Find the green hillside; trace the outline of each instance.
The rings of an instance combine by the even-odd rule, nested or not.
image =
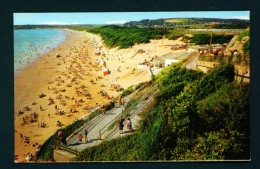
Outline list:
[[[234,69],[233,65],[225,64],[220,65],[206,74],[196,71],[181,68],[181,64],[169,67],[153,79],[153,84],[159,84],[160,91],[156,95],[154,101],[147,106],[140,115],[141,119],[138,130],[130,135],[109,141],[104,141],[98,146],[87,148],[71,161],[130,161],[193,160],[250,160],[250,128],[249,105],[249,84],[239,84],[234,81]]]
[[[123,27],[112,25],[108,26],[104,26],[99,28],[95,28],[88,30],[88,32],[100,35],[105,45],[110,48],[119,46],[119,49],[122,49],[130,47],[137,43],[149,43],[151,38],[152,39],[162,39],[162,36],[167,33],[167,31],[162,29],[145,28],[131,27]]]

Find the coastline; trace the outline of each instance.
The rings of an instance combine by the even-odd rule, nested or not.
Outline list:
[[[64,29],[66,31],[70,32],[67,36],[64,42],[52,50],[39,57],[32,63],[18,74],[15,78],[14,83],[14,92],[15,103],[14,107],[15,129],[15,155],[17,158],[14,162],[24,162],[27,152],[35,153],[35,148],[31,145],[36,142],[41,145],[57,130],[62,127],[55,126],[58,119],[63,125],[62,128],[88,113],[88,110],[82,110],[83,106],[87,106],[95,107],[96,103],[100,104],[104,104],[109,101],[98,93],[102,90],[106,91],[109,96],[116,97],[120,93],[110,90],[110,84],[115,83],[120,84],[121,87],[126,88],[129,86],[138,84],[142,82],[149,81],[149,77],[148,72],[143,71],[139,72],[136,68],[138,64],[142,62],[146,59],[150,59],[155,55],[160,56],[169,52],[173,52],[168,45],[180,43],[180,41],[169,41],[164,39],[163,44],[161,40],[153,40],[148,44],[142,44],[136,45],[132,48],[121,50],[117,50],[117,48],[108,49],[102,45],[101,37],[89,33]],[[101,70],[96,71],[89,63],[93,63],[102,56],[95,56],[95,48],[92,42],[102,46],[101,53],[104,54],[102,58],[106,62],[106,66],[111,73],[105,77]],[[77,95],[75,88],[81,85],[84,85],[86,90],[91,94],[92,99],[87,99],[81,95]],[[23,124],[23,117],[31,115],[34,111],[37,115],[37,121],[35,122]],[[65,111],[65,115],[55,115],[55,105]],[[29,138],[30,143],[24,143],[20,138],[19,133]],[[85,101],[77,106],[71,98],[82,99]],[[145,49],[145,53],[134,56],[138,49]],[[66,115],[72,107],[78,112],[72,113],[69,117]],[[42,121],[48,125],[45,128],[37,127]],[[48,97],[53,98],[54,104],[48,105]],[[61,99],[56,99],[59,93],[66,104],[62,105]],[[23,111],[24,106],[29,106],[30,111]],[[45,98],[39,98],[40,93],[46,94]],[[22,110],[23,114],[18,115],[18,110]],[[58,52],[62,57],[56,58]],[[90,83],[90,80],[94,80],[95,84]],[[44,110],[40,111],[40,104]],[[67,88],[68,83],[73,85]],[[37,102],[33,106],[32,102]],[[68,68],[72,65],[73,69]],[[49,85],[48,81],[53,83]],[[120,67],[120,71],[116,70]],[[66,91],[62,92],[63,88]],[[106,87],[101,87],[103,85]],[[56,90],[51,89],[56,88]]]
[[[14,45],[14,50],[16,51],[14,54],[14,74],[15,76],[21,72],[21,71],[29,66],[40,56],[44,55],[58,46],[62,43],[63,43],[66,37],[69,32],[63,29],[41,29],[40,31],[44,30],[43,31],[45,32],[41,34],[44,34],[40,36],[44,40],[37,40],[39,39],[36,32],[31,33],[30,30],[20,30],[22,31],[29,31],[28,33],[24,32],[20,32],[19,34],[29,34],[26,36],[29,40],[28,42],[21,42],[21,35],[18,35],[18,32],[14,32],[15,36],[14,38],[18,41],[16,45]],[[54,38],[54,34],[49,40],[44,36],[42,36],[47,34],[48,33],[44,31],[46,31],[53,30],[57,33]],[[28,35],[33,34],[31,36],[35,37],[31,39],[29,39]],[[19,43],[21,45],[17,46]]]

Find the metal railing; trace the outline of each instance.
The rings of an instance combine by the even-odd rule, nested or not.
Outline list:
[[[150,89],[149,91],[148,91],[144,94],[137,100],[133,103],[126,109],[121,113],[123,115],[121,116],[127,115],[131,118],[139,112],[140,112],[140,111],[152,97],[154,92],[158,89],[158,84],[157,84],[151,88]],[[118,130],[118,126],[114,128],[105,136],[105,139],[111,138],[117,131]],[[139,107],[136,107],[141,104],[142,101],[143,103],[144,104]],[[100,138],[102,136],[101,134]]]
[[[75,148],[75,150],[66,146],[63,145],[59,142],[57,141],[53,144],[57,147],[59,148],[57,149],[64,150],[73,154],[77,155],[78,153],[78,152]]]
[[[121,116],[122,116],[123,111],[120,113],[113,119],[107,124],[102,128],[99,130],[99,139],[102,140],[102,135],[105,135],[103,134],[107,131],[107,127],[113,123],[116,123],[117,119]]]
[[[222,56],[211,56],[205,55],[201,55],[198,57],[198,61],[216,62],[221,63],[234,63],[232,62],[232,58],[233,57],[224,55]],[[237,62],[234,64],[243,65],[249,65],[250,63],[250,59],[249,55],[245,55],[241,57],[238,56],[237,58]]]

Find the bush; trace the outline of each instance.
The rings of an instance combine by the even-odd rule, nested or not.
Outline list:
[[[171,37],[170,35],[168,39],[171,40],[176,40],[183,35],[171,35]]]
[[[191,38],[190,43],[201,44],[209,44],[210,42],[210,38],[211,38],[209,34],[196,34]]]
[[[250,36],[250,32],[249,31],[245,31],[241,33],[237,38],[238,41],[241,41],[243,37],[248,36]]]
[[[219,35],[211,34],[213,35],[207,34],[196,34],[191,38],[190,42],[192,43],[201,44],[210,44],[211,36],[212,36],[212,41],[211,43],[218,43],[223,44],[221,43],[226,43],[230,42],[230,41],[233,37],[233,35]]]
[[[242,47],[244,51],[250,51],[250,40],[247,40],[243,45],[243,47]]]
[[[100,35],[101,36],[103,40],[105,45],[110,48],[113,47],[118,46],[120,50],[121,49],[124,49],[132,46],[136,43],[149,43],[151,38],[152,39],[161,39],[163,35],[167,34],[167,31],[163,29],[146,28],[128,27],[123,27],[112,25],[108,26],[104,26],[97,28],[89,29],[88,32]]]

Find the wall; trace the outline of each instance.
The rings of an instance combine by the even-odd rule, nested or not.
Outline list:
[[[77,156],[73,154],[63,150],[54,150],[53,154],[54,158],[55,161],[62,162],[69,162],[71,158],[73,158]]]

